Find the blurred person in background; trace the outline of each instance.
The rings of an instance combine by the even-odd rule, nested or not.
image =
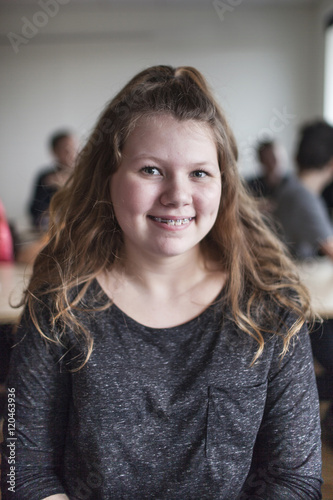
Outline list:
[[[333,181],[333,127],[323,121],[315,121],[304,126],[300,132],[300,138],[296,158],[298,169],[298,177],[292,176],[280,186],[278,193],[275,193],[276,207],[274,214],[281,225],[284,239],[296,258],[302,259],[318,257],[318,253],[326,255],[333,260],[333,227],[329,217],[327,209],[321,195],[324,188]],[[323,326],[315,329],[311,335],[311,342],[314,356],[326,370],[326,376],[322,388],[327,387],[325,392],[330,394],[331,406],[322,424],[323,433],[333,447],[333,319],[324,320]],[[318,385],[319,392],[321,397],[321,385]]]
[[[258,143],[256,151],[260,166],[261,171],[259,176],[252,178],[247,181],[251,192],[255,197],[263,197],[268,199],[272,197],[276,188],[281,184],[286,176],[287,164],[287,154],[282,145],[273,140],[266,140]]]
[[[73,133],[67,130],[55,132],[50,139],[49,144],[50,150],[55,160],[53,165],[40,172],[35,183],[33,195],[30,205],[30,212],[33,224],[37,228],[43,230],[47,229],[49,217],[48,212],[50,201],[52,197],[58,189],[64,185],[72,173],[76,159],[78,146],[77,141]]]
[[[258,200],[258,207],[264,216],[267,216],[267,221],[274,230],[274,221],[272,217],[275,207],[274,197],[277,190],[287,177],[287,153],[285,149],[281,144],[272,139],[259,142],[256,149],[258,159],[260,166],[260,175],[247,180],[247,184],[251,194]]]
[[[275,192],[274,198],[276,205],[274,215],[281,225],[283,238],[295,257],[301,259],[315,257],[320,252],[333,259],[333,228],[325,205],[320,195],[325,187],[333,181],[333,127],[323,121],[316,121],[304,126],[300,132],[300,139],[296,157],[296,161],[298,169],[298,176],[290,176]]]

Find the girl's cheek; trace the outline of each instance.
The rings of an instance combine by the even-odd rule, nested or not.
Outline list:
[[[208,204],[206,203],[214,203],[218,204],[220,202],[221,196],[221,186],[218,184],[212,186],[208,186],[199,193],[198,193],[196,197],[197,203],[198,203],[203,206]]]

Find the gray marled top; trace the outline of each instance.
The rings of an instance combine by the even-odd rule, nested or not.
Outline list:
[[[295,256],[302,259],[316,256],[322,243],[333,236],[333,229],[328,212],[323,199],[306,188],[296,176],[288,176],[274,192],[274,197],[275,209],[273,214],[281,224],[283,232],[283,237],[286,243]]]
[[[145,499],[176,500],[243,500],[248,498],[269,500],[320,499],[321,472],[320,428],[317,395],[309,339],[305,329],[281,362],[281,341],[280,336],[267,337],[264,353],[252,368],[250,364],[257,345],[249,336],[237,330],[231,321],[227,319],[225,306],[215,305],[188,323],[172,328],[155,329],[140,325],[113,305],[107,311],[84,315],[85,326],[91,330],[95,339],[95,347],[89,362],[79,371],[70,373],[65,361],[79,353],[74,343],[70,353],[60,361],[63,351],[55,346],[47,346],[28,319],[21,326],[19,336],[24,338],[14,349],[8,386],[16,391],[16,494],[9,497],[21,500],[39,500],[55,493],[66,492],[71,500],[141,500]],[[102,291],[95,281],[88,292],[92,298]],[[287,313],[282,319],[288,324],[295,320]]]

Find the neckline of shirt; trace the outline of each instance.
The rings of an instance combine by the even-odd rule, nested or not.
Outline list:
[[[164,327],[160,328],[147,326],[137,321],[126,313],[112,301],[109,310],[110,314],[114,314],[129,327],[131,325],[137,328],[143,329],[148,332],[169,332],[167,333],[177,332],[181,329],[189,329],[196,324],[201,323],[205,320],[207,315],[211,313],[213,309],[221,309],[225,292],[225,287],[223,287],[211,304],[206,307],[205,310],[200,313],[192,319],[171,327]],[[105,303],[110,300],[110,299],[99,283],[97,279],[94,280],[94,285],[98,290],[101,295],[101,303]]]

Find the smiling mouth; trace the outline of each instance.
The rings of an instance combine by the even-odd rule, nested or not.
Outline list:
[[[149,217],[149,218],[157,222],[166,224],[170,226],[179,226],[187,224],[193,220],[195,218],[193,217],[186,218],[180,219],[166,219],[158,217],[150,216]]]

